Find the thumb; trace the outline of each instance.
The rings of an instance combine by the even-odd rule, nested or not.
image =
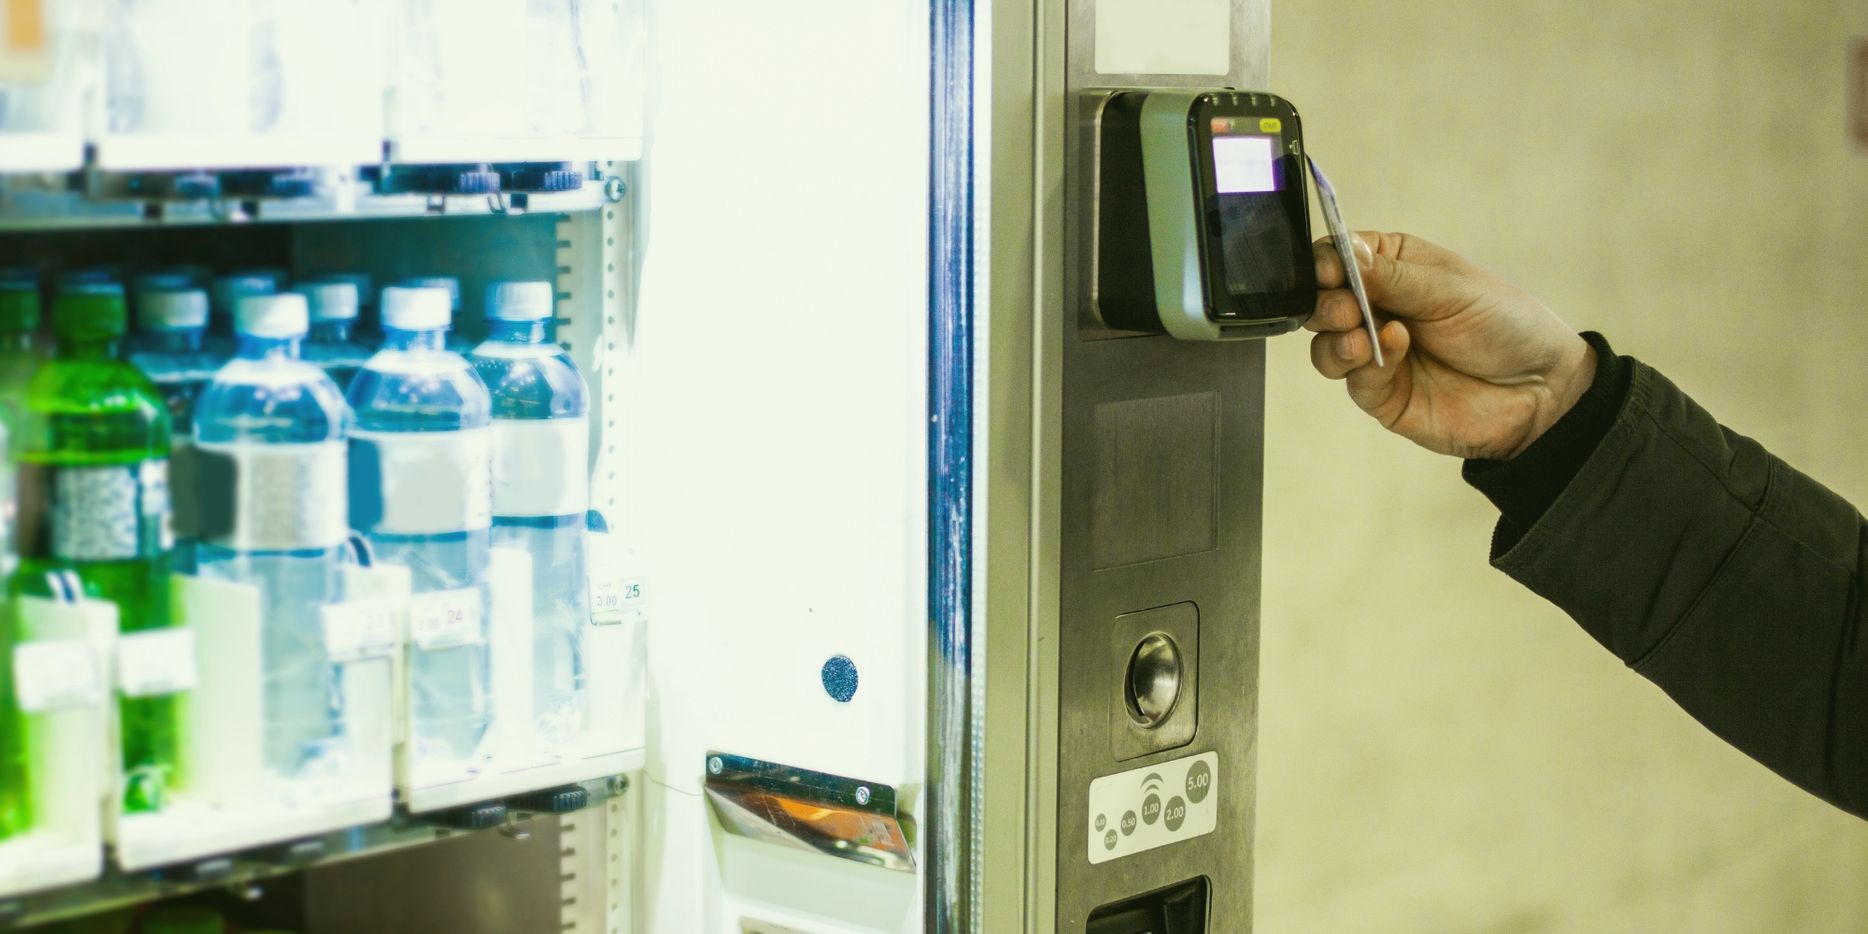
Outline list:
[[[1466,285],[1457,274],[1441,266],[1420,264],[1401,259],[1395,255],[1400,249],[1390,247],[1391,238],[1383,236],[1376,241],[1376,248],[1367,255],[1358,250],[1359,265],[1369,300],[1397,318],[1427,320],[1444,316],[1462,304]]]
[[[1385,426],[1392,425],[1394,404],[1398,397],[1403,401],[1409,386],[1400,384],[1402,379],[1411,379],[1402,363],[1411,345],[1411,335],[1401,321],[1390,321],[1377,332],[1385,358],[1383,366],[1377,367],[1371,362],[1350,372],[1347,377],[1347,387],[1350,397],[1360,408],[1379,419]]]

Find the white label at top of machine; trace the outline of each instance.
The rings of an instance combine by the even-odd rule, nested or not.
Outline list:
[[[171,628],[123,634],[117,641],[116,666],[118,688],[124,696],[133,698],[150,697],[177,693],[194,688],[198,682],[194,633],[187,628]]]
[[[587,510],[589,482],[589,429],[586,417],[552,419],[497,419],[493,421],[492,514],[503,517],[533,517],[581,515]]]
[[[20,709],[27,713],[37,713],[70,707],[88,706],[97,702],[102,687],[97,658],[90,644],[82,641],[53,639],[23,643],[14,648],[12,662],[17,701]]]
[[[1087,856],[1094,865],[1212,833],[1217,826],[1219,758],[1214,751],[1097,778],[1090,783]]]
[[[1228,75],[1231,67],[1231,0],[1100,0],[1096,5],[1095,70],[1104,75]]]
[[[335,548],[343,545],[349,535],[346,493],[347,446],[340,441],[316,443],[266,444],[247,442],[198,444],[204,477],[218,473],[207,464],[210,459],[220,461],[230,475],[223,480],[230,485],[228,534],[214,536],[211,543],[239,551],[274,551]],[[204,497],[226,495],[204,489]]]
[[[369,532],[393,535],[443,534],[489,528],[491,520],[490,470],[491,430],[483,428],[454,431],[428,432],[392,432],[358,431],[352,433],[350,507],[359,525]]]

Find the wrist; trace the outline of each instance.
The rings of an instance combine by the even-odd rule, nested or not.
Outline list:
[[[1576,406],[1594,382],[1599,362],[1595,348],[1579,335],[1575,335],[1560,361],[1545,377],[1547,392],[1534,417],[1533,423],[1522,441],[1507,459],[1515,458],[1524,452]]]

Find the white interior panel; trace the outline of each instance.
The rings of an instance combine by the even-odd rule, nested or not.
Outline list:
[[[899,786],[922,782],[925,681],[927,8],[925,3],[830,0],[778,4],[741,0],[666,0],[653,11],[655,67],[638,227],[645,244],[639,300],[619,384],[622,508],[627,536],[643,544],[656,595],[650,630],[650,775],[674,797],[699,795],[706,751],[718,750]],[[659,867],[648,888],[653,929],[692,930],[683,903],[722,880],[721,857],[691,838],[709,832],[710,821],[650,822],[644,864]],[[851,703],[836,703],[821,686],[820,667],[839,653],[855,661],[861,683]],[[857,866],[888,889],[894,872]],[[904,921],[918,911],[912,894],[902,907]],[[801,852],[785,860],[830,860]]]

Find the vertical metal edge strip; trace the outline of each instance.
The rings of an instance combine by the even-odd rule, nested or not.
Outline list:
[[[976,886],[972,871],[978,827],[974,815],[974,696],[972,542],[973,500],[972,463],[975,296],[974,86],[975,0],[932,0],[930,7],[930,83],[928,448],[929,622],[929,701],[927,802],[924,821],[924,929],[932,933],[969,930]]]

